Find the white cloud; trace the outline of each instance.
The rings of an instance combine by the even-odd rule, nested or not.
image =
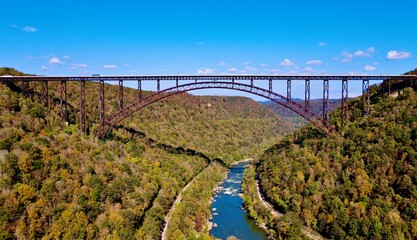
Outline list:
[[[27,26],[23,28],[23,31],[28,32],[35,32],[38,30],[34,27],[30,26]]]
[[[408,52],[404,51],[399,52],[395,50],[392,50],[387,53],[387,57],[385,57],[389,60],[395,60],[404,59],[412,57],[412,54]]]
[[[41,67],[43,71],[49,70],[48,69],[48,67],[43,65]]]
[[[86,68],[89,66],[86,64],[73,64],[72,66],[80,68]]]
[[[319,42],[319,46],[323,47],[327,46],[327,43],[323,42]]]
[[[288,59],[283,60],[280,64],[280,66],[289,67],[294,67],[295,65],[295,63]]]
[[[225,61],[221,61],[216,65],[221,66],[225,66],[226,64],[226,62]]]
[[[307,67],[305,68],[304,68],[303,72],[306,73],[313,73],[314,71],[311,67]]]
[[[367,57],[371,55],[367,52],[360,50],[359,50],[355,52],[354,55],[356,57]]]
[[[376,66],[366,65],[365,67],[364,65],[364,70],[367,71],[375,71],[376,70]]]
[[[204,75],[213,74],[214,72],[214,70],[209,68],[201,68],[203,69],[198,69],[197,74]]]
[[[369,47],[367,50],[368,53],[374,53],[375,51],[374,47]]]
[[[246,61],[241,64],[245,65],[250,65],[251,63],[247,61]]]
[[[47,62],[51,65],[62,65],[66,63],[64,62],[62,62],[59,58],[55,57],[53,57]]]
[[[236,73],[238,70],[235,68],[229,68],[228,70],[227,68],[227,72],[232,73]]]
[[[305,63],[308,65],[318,65],[322,64],[322,61],[320,60],[311,60]]]
[[[103,68],[106,69],[117,69],[117,65],[111,64],[113,65],[103,65]]]
[[[71,58],[67,55],[64,55],[63,58],[65,59],[69,59]]]
[[[342,59],[342,62],[350,62],[352,60],[353,56],[354,55],[347,51],[344,52],[343,53],[342,51],[341,56],[345,57]]]
[[[89,66],[86,64],[81,64],[75,63],[77,64],[72,64],[70,68],[68,69],[73,70],[77,70],[81,68],[81,69],[85,69]]]
[[[267,64],[261,64],[261,68],[262,66],[263,68],[267,67]]]

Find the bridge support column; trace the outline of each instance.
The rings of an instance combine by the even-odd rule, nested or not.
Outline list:
[[[389,78],[388,83],[388,96],[392,95],[391,94],[391,82]]]
[[[342,125],[348,126],[349,117],[348,108],[348,81],[347,79],[343,79],[342,82]]]
[[[21,84],[22,88],[21,86],[21,91],[22,95],[26,97],[29,93],[30,88],[30,84],[29,81],[22,80]]]
[[[305,80],[305,108],[308,110],[310,110],[310,80]]]
[[[99,117],[100,125],[102,126],[104,125],[105,113],[105,89],[104,80],[100,80],[99,87],[99,106],[100,112]]]
[[[85,80],[80,80],[80,134],[81,134],[86,132],[86,108],[85,89]]]
[[[323,83],[323,119],[326,121],[330,120],[329,119],[329,80],[324,80]]]
[[[158,79],[157,82],[157,92],[160,92],[160,79]]]
[[[118,98],[118,102],[119,110],[122,109],[123,109],[123,80],[119,80],[119,85]]]
[[[41,81],[41,97],[40,95],[41,101],[44,105],[46,107],[49,109],[50,105],[49,98],[49,90],[48,81]]]
[[[177,89],[179,85],[179,81],[177,77],[176,79],[176,85]]]
[[[68,121],[67,116],[67,82],[62,80],[60,82],[60,115],[62,120],[64,121]],[[65,103],[65,107],[64,105]]]
[[[269,79],[269,90],[271,93],[273,89],[272,84],[272,79]]]
[[[364,116],[369,114],[370,112],[370,103],[369,86],[369,80],[363,80],[362,83],[362,105],[363,103],[362,111],[362,115]]]
[[[250,80],[250,86],[253,87],[254,85],[254,81],[252,77]]]
[[[291,98],[291,81],[289,78],[287,81],[287,97],[289,100],[293,100]]]
[[[138,80],[138,87],[137,100],[141,100],[142,96],[142,87],[141,80]]]

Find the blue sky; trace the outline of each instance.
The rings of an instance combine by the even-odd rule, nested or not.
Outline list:
[[[237,0],[210,1],[204,0],[181,0],[175,1],[161,0],[113,1],[104,0],[98,1],[14,0],[2,2],[0,10],[0,66],[13,67],[25,72],[43,75],[89,75],[96,72],[105,75],[140,75],[217,74],[298,74],[302,75],[319,74],[400,74],[417,67],[417,14],[417,1],[408,1],[321,0],[311,1],[289,0],[259,0],[255,1]]]

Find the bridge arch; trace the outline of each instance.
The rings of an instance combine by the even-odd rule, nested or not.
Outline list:
[[[335,131],[334,127],[327,121],[312,112],[300,104],[284,96],[269,90],[255,86],[247,84],[232,82],[212,81],[210,82],[196,82],[179,85],[155,92],[125,107],[106,119],[102,125],[95,129],[95,135],[99,138],[101,138],[115,126],[125,119],[141,109],[151,104],[171,96],[195,90],[218,88],[216,89],[230,89],[249,93],[266,98],[287,108],[298,114],[298,115],[302,117],[324,133],[328,134]]]

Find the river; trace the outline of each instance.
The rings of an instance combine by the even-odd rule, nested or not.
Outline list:
[[[263,240],[267,239],[266,233],[261,229],[255,223],[243,209],[243,202],[239,195],[242,191],[242,180],[244,171],[249,163],[245,162],[232,166],[229,170],[227,177],[221,185],[222,190],[216,193],[215,193],[211,212],[213,219],[211,220],[213,227],[210,233],[213,237],[224,239],[231,236],[237,237],[238,239],[245,240]]]

